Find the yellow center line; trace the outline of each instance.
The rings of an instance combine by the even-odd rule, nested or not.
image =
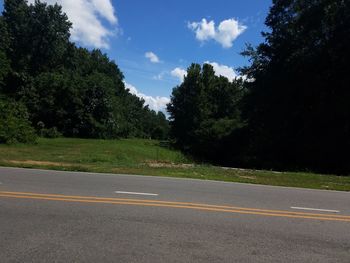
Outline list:
[[[177,208],[198,210],[216,212],[236,213],[243,214],[259,215],[275,217],[299,218],[304,219],[325,220],[329,221],[333,221],[350,222],[350,218],[339,218],[331,217],[327,215],[318,214],[318,216],[304,215],[298,215],[286,214],[274,212],[265,212],[251,211],[235,209],[227,209],[216,207],[210,207],[190,205],[169,204],[163,203],[156,203],[144,202],[141,200],[137,200],[139,201],[125,199],[124,201],[114,201],[90,199],[84,199],[65,197],[62,194],[61,197],[56,197],[44,196],[40,194],[40,196],[30,195],[23,195],[7,194],[0,192],[0,197],[16,198],[23,199],[49,200],[52,201],[73,202],[82,203],[92,203],[111,204],[130,205],[143,206],[158,207]],[[149,199],[144,201],[150,201]]]
[[[248,208],[232,206],[213,205],[196,203],[186,202],[159,201],[157,200],[134,199],[114,198],[79,196],[63,195],[55,194],[42,194],[38,193],[18,192],[8,192],[0,191],[0,194],[13,195],[19,196],[20,195],[27,196],[48,197],[76,199],[82,200],[86,199],[91,200],[107,201],[130,202],[149,203],[154,204],[177,205],[183,205],[193,207],[193,206],[198,207],[203,207],[210,208],[236,210],[253,212],[272,213],[294,215],[308,216],[317,217],[323,217],[332,218],[349,219],[350,221],[350,216],[340,215],[335,215],[321,214],[302,212],[298,212],[282,210],[273,210],[253,208]]]

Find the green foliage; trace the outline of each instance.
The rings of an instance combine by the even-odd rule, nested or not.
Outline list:
[[[52,127],[54,128],[46,129],[42,129],[40,134],[41,134],[42,137],[49,138],[57,138],[62,136],[62,134],[58,131],[56,127]]]
[[[5,83],[4,84],[4,80],[10,71],[10,62],[8,58],[7,59],[6,50],[8,49],[10,38],[9,40],[9,35],[7,31],[7,27],[5,21],[4,23],[3,17],[0,16],[0,92]]]
[[[109,140],[61,138],[54,139],[38,138],[37,144],[0,145],[0,165],[5,166],[27,167],[62,170],[69,170],[91,172],[98,172],[114,174],[141,174],[145,175],[189,178],[194,178],[204,180],[210,180],[273,185],[333,190],[350,191],[350,177],[307,173],[278,172],[216,167],[205,164],[195,164],[180,152],[160,145],[167,143],[146,139],[131,139]]]
[[[26,110],[25,106],[19,103],[7,100],[0,99],[0,143],[6,143],[8,144],[21,142],[22,143],[32,143],[36,141],[36,136],[34,130],[30,125],[30,123],[28,120],[28,114]]]
[[[350,2],[341,0],[330,1],[326,0],[311,1],[299,0],[291,0],[287,1],[275,0],[265,23],[270,29],[264,36],[266,40],[255,49],[249,47],[244,54],[250,56],[252,62],[251,66],[242,71],[255,81],[246,84],[250,94],[245,101],[245,116],[249,119],[250,141],[250,154],[256,166],[272,168],[296,169],[305,168],[321,171],[343,173],[350,171],[350,160],[347,152],[350,146],[350,74],[349,60],[350,56]]]
[[[168,123],[164,115],[150,110],[144,106],[144,101],[129,93],[126,89],[123,80],[124,76],[115,63],[99,50],[89,50],[77,47],[69,41],[71,24],[59,5],[48,5],[37,0],[34,5],[28,5],[25,0],[6,0],[4,4],[4,12],[0,19],[0,93],[17,101],[23,101],[28,109],[29,118],[33,126],[37,127],[38,122],[45,128],[38,128],[38,133],[44,136],[55,137],[61,134],[72,137],[99,138],[138,137],[163,139],[168,136]]]
[[[26,1],[22,0],[8,0],[4,2],[4,8],[3,17],[8,29],[9,34],[11,38],[8,51],[8,56],[12,63],[12,67],[15,72],[19,72],[24,70],[34,75],[40,72],[54,70],[63,65],[69,43],[69,30],[71,25],[66,15],[62,13],[61,7],[57,5],[49,5],[38,1],[33,5],[27,5]]]
[[[58,131],[56,127],[50,128],[49,129],[45,128],[45,124],[41,121],[37,123],[37,133],[41,136],[39,137],[50,138],[58,138],[62,136],[62,134]]]
[[[0,91],[1,89],[1,88],[4,84],[4,80],[5,78],[8,74],[10,70],[10,64],[8,59],[7,58],[5,53],[1,51],[0,52]]]
[[[249,81],[235,81],[231,84],[224,78],[215,77],[213,69],[206,64],[203,68],[194,64],[188,70],[187,76],[182,84],[174,89],[168,109],[171,122],[171,131],[176,143],[181,149],[198,157],[205,157],[212,161],[234,165],[273,169],[307,169],[324,172],[347,174],[350,170],[350,159],[347,152],[350,147],[350,63],[350,2],[341,0],[330,1],[326,0],[311,1],[301,0],[274,0],[266,22],[269,31],[264,33],[265,41],[256,48],[248,45],[243,55],[250,57],[251,65],[242,69],[242,73]]]
[[[222,163],[233,163],[238,161],[236,154],[241,146],[234,135],[245,126],[244,122],[241,120],[239,104],[244,93],[243,84],[242,80],[237,80],[230,82],[226,77],[217,77],[211,65],[205,64],[202,69],[199,65],[193,64],[188,69],[184,82],[173,90],[171,102],[168,106],[168,110],[170,114],[171,133],[177,146],[187,152],[194,154],[199,157],[212,160]]]
[[[28,123],[35,127],[40,135],[51,137],[62,136],[93,138],[109,138],[130,137],[168,139],[169,130],[176,144],[180,149],[197,157],[223,164],[278,169],[308,169],[336,173],[348,173],[350,169],[350,160],[347,152],[350,147],[350,63],[350,2],[342,0],[319,0],[315,1],[297,0],[274,0],[266,22],[269,31],[264,33],[265,41],[256,48],[249,46],[242,54],[250,57],[251,65],[241,70],[249,81],[235,80],[231,82],[225,78],[215,76],[213,68],[209,65],[191,65],[183,83],[174,89],[167,109],[170,114],[170,126],[164,114],[150,110],[141,99],[129,92],[125,87],[123,74],[115,63],[99,50],[89,50],[77,47],[69,41],[71,24],[59,5],[48,5],[37,0],[32,6],[24,0],[5,0],[3,14],[0,18],[0,95],[7,99],[1,101],[1,115],[0,142],[33,141],[33,132]]]

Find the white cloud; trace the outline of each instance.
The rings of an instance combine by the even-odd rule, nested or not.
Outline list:
[[[50,4],[54,4],[56,3],[62,6],[63,12],[65,12],[73,25],[71,32],[71,39],[84,45],[89,47],[100,48],[109,48],[109,37],[113,35],[118,29],[118,20],[113,6],[111,0],[41,0]],[[112,30],[108,28],[102,23],[102,18],[108,21],[110,26],[115,28]],[[34,0],[27,1],[31,4],[35,2]]]
[[[170,101],[170,99],[166,97],[161,97],[157,96],[157,97],[148,96],[144,94],[139,92],[136,87],[128,83],[125,83],[125,86],[128,90],[129,88],[130,93],[135,95],[140,98],[141,98],[145,101],[145,105],[149,105],[149,108],[156,111],[156,112],[161,111],[165,113],[166,113],[166,106]]]
[[[151,52],[146,52],[145,55],[145,57],[149,59],[152,63],[160,63],[160,61],[158,57],[155,53]]]
[[[204,17],[201,22],[193,22],[188,24],[188,28],[196,33],[196,39],[202,42],[210,40],[214,40],[221,44],[225,48],[231,48],[235,39],[248,28],[237,20],[232,18],[222,21],[216,29],[214,20],[208,22]]]
[[[209,64],[213,66],[215,73],[215,75],[219,76],[223,76],[227,78],[228,78],[228,80],[232,82],[236,77],[238,77],[237,73],[235,72],[234,68],[224,65],[219,64],[215,62],[212,62],[206,61],[205,64]]]
[[[117,16],[116,18],[114,8],[111,1],[109,0],[91,0],[93,5],[94,5],[95,9],[101,16],[105,18],[112,24],[116,24],[118,21]]]
[[[196,38],[200,41],[205,41],[211,39],[215,39],[216,33],[215,26],[215,22],[213,21],[207,22],[207,20],[206,19],[202,19],[202,21],[198,23],[196,22],[195,22],[189,24],[189,28],[196,32]]]
[[[207,61],[202,64],[208,64],[212,65],[216,76],[223,76],[227,78],[231,82],[236,78],[242,77],[237,74],[233,67],[231,67],[214,62]],[[183,82],[184,81],[184,77],[187,76],[187,71],[184,69],[178,67],[173,70],[170,73],[172,76],[178,78],[180,82]]]
[[[182,82],[184,81],[184,77],[187,75],[187,71],[184,69],[178,67],[176,68],[175,69],[171,71],[171,74],[172,76],[177,78]]]

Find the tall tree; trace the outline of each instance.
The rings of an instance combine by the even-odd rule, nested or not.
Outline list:
[[[199,108],[201,85],[201,66],[197,64],[192,64],[187,71],[187,75],[181,85],[173,89],[171,98],[171,102],[167,107],[169,114],[170,112],[171,129],[172,135],[176,140],[176,144],[186,151],[189,151],[193,146],[196,140],[195,130],[199,127],[200,115],[200,106]]]
[[[256,50],[249,48],[243,53],[250,56],[252,60],[252,65],[242,71],[253,81],[247,84],[250,94],[247,98],[245,111],[250,123],[251,139],[250,148],[257,165],[272,168],[283,168],[288,169],[305,168],[329,172],[350,172],[350,160],[348,154],[344,154],[350,145],[350,91],[348,87],[350,80],[349,73],[350,69],[348,61],[350,57],[350,2],[342,0],[317,0],[313,1],[299,0],[274,0],[265,24],[271,29],[264,34],[265,42],[259,45]]]
[[[58,67],[63,65],[69,42],[71,24],[59,5],[48,5],[37,0],[34,5],[28,5],[25,0],[6,0],[4,3],[4,9],[3,16],[11,36],[11,41],[8,55],[12,62],[13,69],[17,71],[26,71],[34,75],[42,71],[54,70]]]
[[[57,135],[102,138],[131,137],[164,138],[168,128],[168,123],[165,116],[152,111],[145,105],[143,100],[133,95],[125,88],[123,75],[116,63],[98,49],[91,51],[77,46],[69,41],[71,24],[59,5],[48,5],[39,1],[29,6],[25,0],[5,0],[4,5],[4,11],[0,19],[0,95],[5,96],[25,104],[27,108],[32,125],[38,129],[39,134]],[[154,128],[159,128],[157,133]]]
[[[185,151],[193,154],[198,157],[220,163],[230,164],[237,163],[238,137],[237,131],[244,127],[240,112],[240,102],[244,92],[241,80],[235,80],[231,83],[227,78],[216,76],[213,67],[205,63],[201,69],[201,65],[193,64],[188,69],[184,82],[173,90],[171,101],[168,107],[170,118],[171,132],[178,147]]]
[[[10,38],[8,33],[7,26],[2,16],[0,16],[0,90],[2,89],[1,88],[4,84],[4,80],[7,75],[10,71],[10,61],[7,56],[6,52],[9,48]]]

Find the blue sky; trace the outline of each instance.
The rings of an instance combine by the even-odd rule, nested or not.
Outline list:
[[[150,0],[146,1],[134,0],[73,0],[47,0],[48,3],[59,2],[73,23],[72,39],[80,45],[89,48],[100,48],[116,61],[125,76],[125,81],[132,92],[144,98],[155,109],[162,109],[170,96],[173,87],[179,84],[182,72],[193,62],[200,63],[211,62],[219,75],[233,76],[233,69],[247,64],[247,60],[238,54],[244,49],[245,43],[257,44],[262,41],[260,32],[265,30],[264,21],[272,0],[213,0],[191,1],[179,0],[175,1],[165,0]],[[0,7],[2,10],[3,0],[0,0]]]

